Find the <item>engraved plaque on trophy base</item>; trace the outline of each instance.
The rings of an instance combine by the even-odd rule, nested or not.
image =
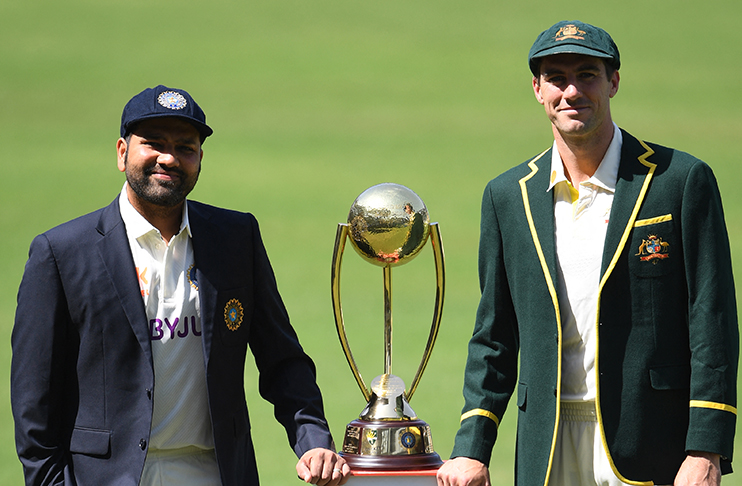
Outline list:
[[[422,420],[396,421],[392,423],[385,421],[375,421],[355,420],[346,426],[345,438],[341,454],[352,469],[415,469],[438,468],[442,463],[438,454],[434,452],[429,425]]]

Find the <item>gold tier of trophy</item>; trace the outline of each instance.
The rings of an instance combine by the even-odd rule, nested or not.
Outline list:
[[[430,223],[426,206],[416,193],[404,186],[390,182],[373,186],[359,195],[351,206],[347,222],[338,225],[333,256],[331,281],[333,306],[338,336],[348,363],[367,404],[357,419],[347,425],[341,453],[352,469],[375,469],[384,470],[437,468],[443,462],[433,448],[430,427],[416,416],[409,403],[419,383],[428,362],[437,337],[441,319],[445,286],[444,258],[438,223]],[[412,260],[426,244],[429,237],[432,243],[436,273],[436,297],[430,334],[420,364],[408,390],[402,379],[392,374],[392,290],[391,269]],[[343,253],[348,236],[354,249],[364,260],[383,268],[384,320],[384,372],[372,381],[369,388],[364,382],[349,346],[344,323],[340,295],[340,274]]]

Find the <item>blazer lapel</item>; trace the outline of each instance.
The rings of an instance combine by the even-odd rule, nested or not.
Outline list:
[[[547,469],[547,478],[552,467],[551,462],[553,458],[557,435],[560,412],[560,404],[563,340],[561,319],[556,280],[557,276],[553,194],[548,188],[550,175],[552,149],[549,149],[528,163],[531,172],[519,180],[526,218],[541,267],[553,305],[558,343],[556,361],[557,370],[556,391],[556,415],[551,447]]]
[[[217,250],[210,248],[209,241],[219,241],[218,228],[209,221],[209,213],[199,210],[195,205],[189,204],[188,213],[192,236],[192,241],[196,266],[196,276],[199,293],[201,312],[202,338],[205,359],[207,362],[210,354],[213,339],[214,323],[211,317],[216,315],[217,295],[217,288],[219,265],[216,258]]]
[[[558,316],[558,299],[556,291],[556,278],[557,274],[554,219],[553,198],[552,192],[547,192],[549,181],[551,158],[551,148],[527,163],[532,172],[519,180],[525,211],[532,239],[539,258],[539,262],[552,298]]]
[[[120,302],[131,326],[144,352],[152,363],[150,340],[150,332],[136,272],[123,221],[120,215],[118,197],[110,205],[103,209],[98,225],[96,229],[102,236],[97,245],[100,257],[115,289]]]
[[[604,247],[602,269],[601,288],[612,271],[626,244],[656,168],[656,164],[652,163],[648,158],[655,153],[650,147],[622,130],[623,141],[617,182]]]

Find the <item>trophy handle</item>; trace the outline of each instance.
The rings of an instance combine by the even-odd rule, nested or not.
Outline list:
[[[445,273],[444,256],[439,227],[438,223],[430,223],[430,239],[433,246],[434,259],[436,271],[436,295],[433,319],[428,341],[426,345],[423,357],[415,376],[406,395],[408,401],[410,401],[418,385],[432,353],[439,329],[441,321],[445,290]]]
[[[349,224],[339,223],[337,231],[333,255],[331,282],[333,307],[337,331],[343,350],[349,365],[358,385],[362,392],[367,403],[371,399],[371,395],[363,379],[350,349],[348,342],[344,324],[340,295],[340,274],[342,258],[349,229]]]

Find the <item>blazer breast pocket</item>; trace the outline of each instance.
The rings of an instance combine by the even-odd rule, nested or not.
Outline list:
[[[649,278],[669,275],[680,262],[681,247],[675,233],[672,213],[655,217],[636,220],[628,244],[629,267],[632,273],[640,277]]]

